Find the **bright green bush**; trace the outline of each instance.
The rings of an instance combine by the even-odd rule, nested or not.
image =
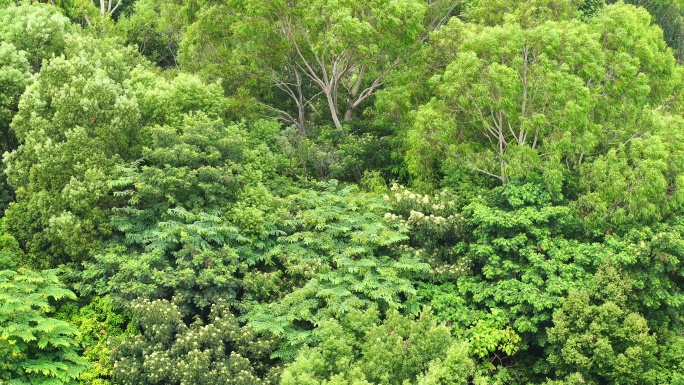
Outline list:
[[[9,380],[11,384],[76,384],[78,376],[87,368],[85,362],[79,355],[76,339],[78,330],[66,322],[54,318],[51,314],[54,310],[52,301],[66,298],[75,299],[74,293],[64,288],[57,278],[55,271],[47,270],[40,272],[21,269],[17,270],[0,270],[0,380]]]

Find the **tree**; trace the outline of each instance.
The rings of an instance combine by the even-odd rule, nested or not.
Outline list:
[[[267,385],[277,383],[278,367],[270,367],[268,355],[278,340],[257,335],[251,327],[240,325],[225,301],[220,301],[211,306],[211,311],[204,320],[198,319],[188,325],[184,321],[176,305],[166,300],[137,300],[132,307],[133,324],[139,333],[114,341],[112,345],[112,359],[114,367],[113,380],[120,384],[184,384],[191,383],[213,385],[225,384],[236,385],[246,385],[260,383]]]
[[[127,43],[136,44],[140,53],[162,68],[172,68],[178,66],[178,47],[187,27],[187,6],[174,2],[163,2],[156,0],[140,0],[134,2],[132,11],[128,14],[119,15],[115,29],[120,30]]]
[[[308,78],[323,96],[333,122],[336,128],[341,128],[342,122],[350,120],[356,111],[383,83],[388,72],[403,60],[407,60],[411,51],[415,49],[424,30],[422,22],[428,7],[422,2],[415,1],[398,3],[379,2],[367,4],[351,1],[332,4],[324,2],[309,1],[298,3],[295,8],[276,6],[269,11],[276,15],[276,21],[289,52],[285,66],[275,69],[274,78],[275,84],[294,99],[300,112],[315,98],[302,94],[302,82]],[[296,122],[303,123],[300,117]]]
[[[130,313],[123,311],[115,306],[111,296],[95,297],[87,300],[82,296],[80,302],[63,304],[56,315],[59,319],[64,320],[78,330],[75,340],[81,350],[81,356],[87,363],[87,368],[79,375],[78,380],[81,385],[111,385],[113,370],[111,359],[111,350],[109,342],[115,337],[122,337],[133,333],[133,329],[130,323]]]
[[[220,329],[229,339],[242,325],[234,318],[246,309],[245,297],[273,290],[273,283],[268,281],[269,273],[261,274],[247,259],[257,258],[270,231],[267,212],[276,210],[275,199],[261,184],[261,172],[268,173],[270,166],[268,154],[263,145],[251,146],[244,125],[228,125],[211,114],[211,105],[207,102],[203,112],[185,115],[180,123],[172,113],[163,125],[148,127],[152,142],[143,148],[140,160],[119,167],[118,177],[110,182],[113,193],[124,201],[112,210],[111,224],[115,232],[100,250],[93,251],[91,259],[83,263],[83,270],[76,273],[75,287],[83,295],[110,298],[116,311],[133,314],[129,329],[138,324],[137,331],[120,336],[113,351],[113,378],[120,383],[173,383],[189,381],[204,383],[222,383],[234,379],[238,383],[249,383],[272,369],[277,371],[277,362],[265,358],[275,347],[264,350],[253,364],[258,371],[242,377],[241,370],[252,371],[252,364],[243,362],[241,348],[224,352],[213,334],[204,334],[199,322],[190,325],[190,320],[201,319],[210,330]],[[160,362],[147,359],[161,354],[171,344],[181,350],[166,357],[181,368],[170,373],[165,366],[150,371],[149,366]],[[192,349],[185,351],[185,339],[196,337],[199,332],[211,345],[201,355]],[[157,328],[177,328],[181,318],[191,330],[179,328],[176,334],[164,335],[164,347],[158,346]],[[214,321],[219,312],[233,317],[229,326]],[[170,306],[169,300],[173,301],[174,312],[152,317],[148,315]],[[183,95],[198,103],[202,99],[187,93],[192,89],[184,88]],[[261,340],[256,340],[248,350],[263,348]],[[230,361],[204,367],[205,361]],[[160,81],[153,89],[158,91],[166,86]],[[246,342],[241,339],[231,343],[237,346]],[[161,112],[159,106],[153,105],[152,111]],[[221,95],[220,87],[213,86],[214,91]],[[156,373],[157,369],[167,370],[164,374]],[[174,95],[177,104],[181,95]],[[177,79],[179,87],[186,84]],[[251,332],[244,330],[246,339]]]
[[[347,1],[333,3],[307,0],[289,4],[278,2],[231,2],[219,5],[209,4],[198,15],[198,20],[190,28],[181,46],[186,52],[184,62],[192,69],[205,68],[216,76],[224,76],[226,69],[222,63],[231,63],[229,69],[238,68],[238,76],[269,82],[282,92],[288,102],[277,99],[270,103],[271,110],[277,113],[279,118],[304,130],[312,113],[320,116],[338,128],[351,119],[364,107],[383,84],[387,75],[399,64],[408,60],[419,45],[427,28],[435,28],[446,20],[459,3],[448,1],[405,1],[400,3],[384,1],[365,2]],[[225,28],[219,28],[204,21],[208,17],[226,22]],[[227,37],[221,30],[230,30]],[[249,75],[249,69],[257,76]]]
[[[167,80],[152,71],[149,64],[131,47],[124,48],[114,41],[81,37],[70,40],[64,56],[52,60],[41,70],[40,79],[24,94],[12,128],[20,144],[18,148],[7,155],[5,160],[9,183],[17,192],[17,197],[8,210],[8,229],[36,261],[47,265],[82,260],[112,232],[109,220],[112,208],[122,202],[122,198],[112,198],[110,181],[120,177],[121,166],[141,157],[143,147],[151,142],[150,128],[157,124],[179,125],[186,115],[202,109],[211,118],[224,117],[226,105],[218,85],[208,86],[191,76],[183,75]]]
[[[140,121],[140,112],[133,91],[123,87],[123,81],[129,77],[131,69],[142,62],[132,50],[120,48],[111,41],[95,43],[91,38],[72,37],[63,56],[52,59],[42,68],[39,81],[31,85],[20,101],[19,110],[11,126],[19,144],[18,148],[6,155],[5,162],[9,183],[16,191],[17,197],[7,210],[8,231],[14,235],[28,254],[45,266],[55,266],[57,261],[64,262],[84,258],[89,248],[96,244],[98,235],[109,232],[106,220],[111,203],[107,193],[109,189],[107,176],[122,159],[136,156],[143,141]]]
[[[662,39],[662,32],[651,24],[647,11],[630,6],[616,5],[604,8],[585,24],[576,20],[552,22],[526,28],[513,18],[502,25],[483,27],[454,20],[442,31],[433,35],[432,44],[455,50],[453,60],[434,78],[434,96],[416,111],[406,137],[406,163],[418,186],[434,186],[442,176],[454,181],[477,182],[475,174],[491,178],[488,186],[541,178],[551,191],[571,192],[567,198],[578,201],[578,210],[589,219],[588,225],[594,229],[634,225],[635,221],[662,218],[680,203],[679,175],[681,171],[670,158],[679,142],[662,139],[678,134],[679,130],[664,130],[662,123],[677,124],[679,110],[670,115],[660,111],[671,102],[672,87],[677,81],[673,58]],[[607,168],[608,159],[631,159],[628,164]],[[670,149],[659,153],[653,150],[665,142]]]
[[[592,107],[591,94],[585,85],[589,78],[600,78],[599,67],[581,63],[580,58],[600,58],[599,46],[593,41],[587,27],[574,22],[562,22],[524,29],[514,23],[485,28],[464,24],[454,18],[445,33],[435,35],[437,45],[443,39],[455,39],[459,47],[454,59],[438,78],[435,91],[437,96],[420,108],[415,116],[413,130],[409,132],[407,160],[410,172],[415,175],[421,174],[434,175],[430,160],[445,153],[462,159],[461,166],[493,177],[503,183],[533,170],[538,159],[537,147],[555,145],[569,131],[580,137],[594,129],[586,117]],[[431,157],[427,152],[431,147],[436,149]],[[524,160],[525,166],[517,164],[516,159]],[[551,172],[554,166],[545,166]]]
[[[315,346],[303,348],[295,361],[285,368],[282,378],[282,385],[308,384],[337,384],[341,385],[382,383],[390,385],[411,384],[429,385],[466,384],[474,373],[473,361],[469,358],[467,347],[452,338],[447,327],[437,323],[427,307],[418,317],[404,317],[392,308],[381,324],[378,319],[378,310],[370,308],[364,312],[354,310],[338,321],[331,319],[323,322],[314,333]]]
[[[576,209],[585,220],[586,227],[597,233],[605,233],[607,229],[622,231],[647,225],[655,225],[680,211],[682,206],[682,170],[679,163],[681,126],[684,122],[681,116],[669,116],[645,110],[638,124],[632,127],[636,130],[633,137],[600,155],[580,167],[578,189],[579,195],[575,204]]]
[[[659,26],[663,31],[663,36],[669,47],[672,48],[678,61],[682,60],[684,53],[684,47],[682,44],[682,36],[684,36],[684,8],[682,2],[675,0],[651,0],[647,1],[641,0],[627,0],[625,3],[645,8],[653,16],[653,22]],[[602,1],[592,0],[584,0],[584,7],[589,11],[587,15],[594,15],[600,8],[606,4],[612,4],[616,2],[615,0]]]
[[[187,71],[196,73],[208,81],[220,80],[227,95],[239,95],[244,98],[268,97],[267,89],[270,76],[268,66],[278,55],[283,54],[281,45],[275,34],[264,25],[263,21],[255,17],[249,17],[242,3],[233,1],[220,2],[204,1],[193,14],[193,20],[184,26],[185,30],[179,43],[178,56],[180,67]],[[262,54],[259,58],[250,57],[255,51],[248,40],[254,39],[254,34],[262,34],[258,43],[268,45],[266,52],[256,51]]]
[[[24,90],[33,80],[30,67],[24,51],[19,51],[10,43],[0,42],[0,89],[2,89],[0,96],[0,138],[0,148],[3,152],[12,150],[16,145],[15,141],[9,127],[13,116],[17,113],[19,99]]]
[[[277,354],[285,358],[293,358],[299,347],[310,341],[311,331],[327,319],[339,319],[350,312],[375,307],[385,310],[391,305],[417,312],[412,279],[428,268],[403,244],[407,238],[404,227],[396,223],[386,223],[383,217],[388,207],[373,194],[361,194],[354,186],[341,187],[335,181],[320,184],[318,189],[304,190],[288,198],[290,206],[282,221],[284,227],[277,243],[261,255],[255,255],[261,263],[279,266],[281,271],[274,278],[280,283],[278,296],[269,303],[255,304],[250,307],[247,317],[256,330],[282,335],[284,340]]]
[[[646,321],[640,314],[630,311],[627,305],[628,294],[631,289],[631,282],[608,262],[604,262],[594,278],[590,289],[571,292],[561,308],[554,313],[554,326],[548,330],[549,342],[549,359],[558,379],[567,376],[569,383],[641,384],[656,384],[658,346],[656,336],[651,334]]]
[[[529,382],[534,381],[533,372],[515,369],[520,365],[525,367],[540,359],[530,353],[545,345],[545,329],[550,323],[554,309],[560,306],[568,290],[583,286],[593,270],[593,261],[606,253],[601,246],[583,243],[575,239],[577,223],[568,207],[554,202],[552,195],[541,186],[532,184],[520,185],[510,183],[487,192],[484,196],[468,198],[456,196],[445,190],[434,195],[423,195],[395,186],[393,195],[387,197],[394,207],[388,219],[408,224],[410,231],[409,245],[432,267],[418,286],[418,300],[433,308],[438,319],[453,326],[453,333],[467,344],[480,372],[488,373],[497,381],[507,382],[517,377]]]
[[[143,158],[127,167],[121,167],[120,178],[113,181],[114,194],[126,197],[126,202],[113,210],[112,225],[122,237],[113,239],[102,253],[95,253],[92,261],[86,263],[79,289],[87,294],[112,295],[120,306],[137,298],[175,298],[183,317],[206,312],[209,306],[221,299],[235,301],[243,289],[239,278],[247,268],[238,250],[249,242],[245,235],[258,231],[263,224],[259,220],[259,209],[267,210],[267,205],[254,207],[239,199],[245,197],[268,200],[269,196],[250,195],[246,190],[263,192],[246,162],[247,145],[242,127],[234,125],[229,126],[200,114],[196,116],[188,116],[182,124],[177,126],[156,126],[149,131],[154,140],[142,153]]]
[[[17,51],[15,47],[10,43],[0,42],[0,151],[12,151],[17,145],[16,140],[13,134],[10,130],[10,123],[18,109],[19,98],[26,88],[33,80],[31,73],[31,68],[27,59],[24,51]],[[6,176],[4,173],[0,178],[0,211],[4,212],[4,210],[13,198],[13,191],[7,183]]]
[[[42,61],[59,55],[65,49],[67,37],[73,30],[69,19],[62,15],[55,7],[41,4],[23,4],[19,6],[12,6],[0,10],[0,40],[14,45],[17,49],[25,52],[26,57],[33,68],[34,73],[40,69]]]
[[[0,380],[8,380],[12,383],[41,384],[45,383],[64,384],[76,384],[76,379],[86,368],[84,361],[77,352],[78,345],[74,339],[78,333],[76,329],[67,323],[50,316],[53,309],[49,301],[66,298],[75,299],[75,294],[64,288],[57,278],[56,271],[49,270],[38,272],[22,269],[17,270],[0,270],[0,336]]]

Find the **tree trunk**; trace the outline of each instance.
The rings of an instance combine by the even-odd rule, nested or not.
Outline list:
[[[325,90],[327,91],[325,92],[328,103],[335,127],[339,130],[342,126],[339,119],[338,114],[337,106],[335,105],[332,94],[332,91]]]

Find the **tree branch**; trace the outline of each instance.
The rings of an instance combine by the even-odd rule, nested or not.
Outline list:
[[[482,173],[500,180],[504,185],[506,183],[505,178],[504,176],[497,175],[482,169],[481,169],[469,162],[467,162],[467,165],[477,171]]]

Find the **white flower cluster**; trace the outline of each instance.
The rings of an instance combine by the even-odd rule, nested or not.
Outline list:
[[[393,184],[390,189],[393,195],[384,195],[384,200],[394,202],[396,208],[399,213],[386,213],[384,217],[386,221],[394,222],[398,222],[404,225],[418,225],[430,227],[439,227],[443,229],[454,225],[462,220],[459,214],[450,214],[449,211],[456,203],[454,199],[449,200],[448,195],[448,190],[442,190],[438,194],[430,196],[412,192],[407,189],[396,184]]]
[[[441,265],[436,268],[434,268],[433,273],[439,276],[446,276],[453,277],[462,275],[470,271],[469,265],[466,261],[462,261],[455,264],[449,264]]]
[[[402,200],[407,201],[411,201],[415,203],[422,204],[429,204],[432,198],[428,195],[424,195],[413,193],[407,190],[403,190],[403,192],[397,192],[394,194],[394,198],[397,202],[401,202]],[[383,197],[386,201],[390,200],[390,195],[384,195]]]
[[[427,224],[433,224],[439,226],[447,224],[447,218],[440,216],[435,216],[434,214],[426,215],[419,211],[411,210],[408,220],[409,225],[410,224],[422,223]]]

